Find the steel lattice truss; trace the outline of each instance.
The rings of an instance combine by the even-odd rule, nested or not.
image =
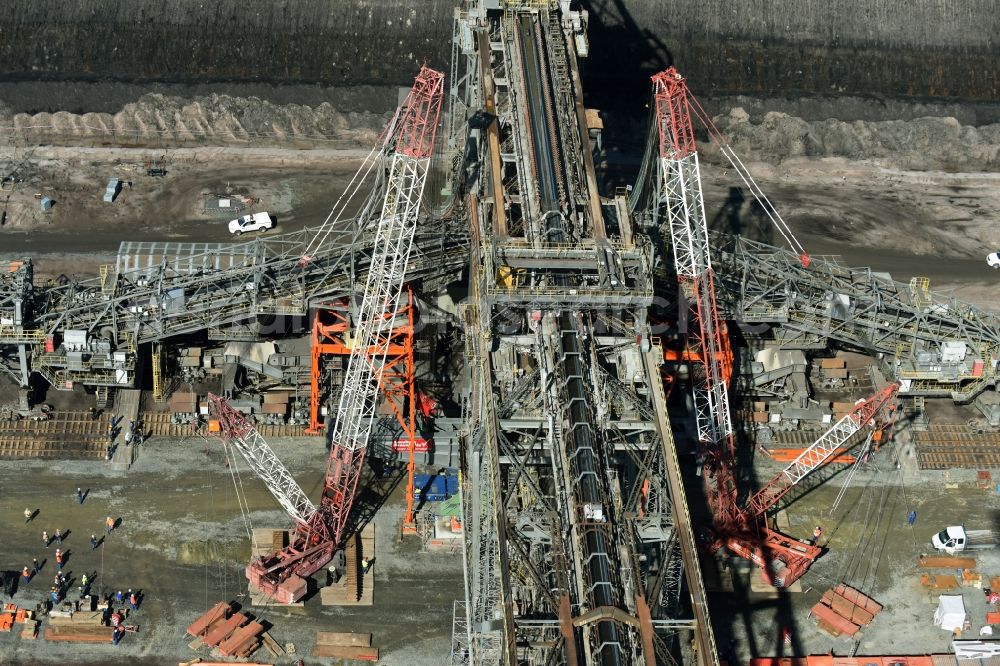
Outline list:
[[[552,10],[488,12],[469,2],[456,19],[456,78],[479,83],[451,107],[473,109],[478,102],[488,115],[472,114],[463,147],[479,160],[467,170],[472,240],[470,300],[464,313],[472,389],[467,406],[468,431],[464,441],[463,517],[467,579],[466,617],[455,626],[469,635],[459,644],[470,653],[452,660],[478,664],[655,664],[684,658],[678,634],[710,635],[697,561],[659,374],[662,353],[649,345],[646,312],[653,296],[649,241],[633,233],[626,199],[615,200],[611,222],[597,200],[572,37],[580,16]],[[713,648],[702,653],[707,664],[716,658]]]
[[[317,509],[250,420],[240,412],[231,407],[219,396],[209,394],[208,398],[212,415],[220,419],[224,440],[238,450],[254,472],[264,483],[273,496],[292,519],[300,526],[308,526],[316,513]]]
[[[739,237],[734,243],[719,244],[732,318],[747,324],[763,323],[774,326],[774,335],[786,348],[823,349],[831,340],[870,353],[883,353],[896,362],[886,366],[887,375],[909,381],[902,390],[908,395],[947,395],[958,401],[967,401],[997,382],[996,358],[1000,345],[1000,317],[953,298],[941,297],[929,291],[926,281],[915,279],[909,285],[893,281],[888,275],[865,268],[849,268],[832,260],[814,257],[808,268],[803,267],[795,253]],[[963,341],[970,349],[970,361],[982,361],[982,373],[975,377],[972,363],[946,370],[920,365],[920,352],[937,351],[943,341]]]
[[[705,464],[706,493],[717,528],[735,523],[737,490],[732,467],[735,453],[732,420],[728,394],[732,355],[724,323],[717,306],[714,268],[712,262],[691,113],[685,81],[675,69],[671,68],[653,77],[660,160],[660,194],[669,229],[677,277],[686,298],[690,301],[693,325],[687,333],[687,347],[701,360],[692,387],[700,452]]]
[[[124,350],[129,356],[127,367],[133,367],[135,345],[200,331],[222,338],[257,339],[260,317],[299,317],[306,321],[310,307],[353,293],[356,280],[367,272],[375,242],[367,219],[345,221],[342,233],[319,249],[308,264],[300,260],[315,235],[325,232],[324,228],[312,228],[242,243],[210,245],[195,243],[146,244],[123,243],[118,262],[101,277],[58,285],[33,286],[28,278],[6,288],[0,283],[0,316],[20,322],[0,329],[0,367],[26,385],[26,373],[38,371],[53,385],[60,388],[67,380],[105,386],[130,385],[117,372],[110,353],[93,355],[85,372],[70,369],[65,349],[44,350],[45,335],[59,335],[68,330],[79,330],[110,340],[110,350]],[[430,288],[454,278],[467,257],[467,232],[452,218],[422,222],[408,266],[410,281],[430,280]],[[5,349],[16,351],[19,344],[29,350],[23,359],[2,355]],[[15,302],[23,315],[14,319]]]
[[[331,454],[327,470],[324,504],[329,510],[334,542],[339,545],[343,536],[361,472],[365,452],[370,435],[388,350],[393,341],[394,317],[399,309],[428,170],[443,93],[443,75],[424,67],[406,101],[388,171],[388,186],[374,236],[374,250],[365,283],[361,304],[355,316],[355,345],[350,357],[334,423],[330,429]]]
[[[875,415],[883,411],[888,411],[893,405],[899,385],[893,382],[881,390],[873,397],[858,404],[847,414],[840,419],[786,467],[747,501],[747,515],[753,518],[761,516],[770,509],[799,482],[830,459],[839,448],[845,446],[852,437],[865,426],[871,425]]]

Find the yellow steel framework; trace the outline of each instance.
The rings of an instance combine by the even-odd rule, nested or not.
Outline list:
[[[158,343],[154,343],[152,351],[152,367],[153,389],[153,398],[155,402],[160,403],[164,402],[166,397],[163,379],[163,360],[161,351],[161,347]]]

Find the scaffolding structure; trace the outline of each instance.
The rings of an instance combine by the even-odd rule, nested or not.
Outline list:
[[[743,238],[719,243],[731,317],[744,324],[764,324],[771,328],[771,336],[785,349],[821,350],[834,343],[880,357],[885,375],[902,381],[901,395],[919,397],[948,397],[959,403],[972,402],[980,393],[997,386],[1000,345],[1000,319],[996,314],[929,291],[929,281],[919,278],[907,283],[895,282],[889,275],[866,268],[849,268],[833,258],[813,257],[808,267],[804,267],[793,252]]]

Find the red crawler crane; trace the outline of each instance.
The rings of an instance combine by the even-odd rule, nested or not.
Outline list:
[[[375,410],[392,356],[406,272],[430,162],[443,95],[443,74],[423,66],[414,84],[388,131],[383,146],[387,179],[382,211],[375,230],[374,251],[366,278],[362,301],[355,316],[354,340],[336,418],[330,430],[331,446],[320,505],[315,507],[249,420],[216,396],[210,396],[211,411],[220,419],[223,439],[238,449],[296,524],[289,546],[276,553],[251,561],[246,570],[251,583],[279,601],[287,603],[300,599],[306,592],[306,579],[325,565],[345,537],[350,512],[356,495]]]
[[[688,335],[686,357],[692,360],[692,386],[700,456],[704,466],[704,480],[717,538],[714,547],[725,547],[763,567],[766,575],[778,588],[789,585],[804,573],[822,550],[771,530],[765,525],[765,515],[800,479],[823,464],[857,431],[873,422],[883,410],[892,406],[898,385],[891,384],[869,400],[860,403],[742,507],[737,502],[738,490],[734,473],[735,445],[729,401],[729,387],[733,357],[724,321],[719,317],[692,116],[698,114],[714,136],[719,136],[696,100],[690,95],[683,77],[673,67],[652,77],[659,144],[659,191],[670,231],[678,281],[690,306],[692,325]],[[781,232],[798,251],[803,264],[808,266],[808,256],[770,205],[764,205]],[[766,201],[733,152],[724,146],[723,151],[757,197]],[[772,564],[779,562],[785,565],[780,572],[772,572]]]

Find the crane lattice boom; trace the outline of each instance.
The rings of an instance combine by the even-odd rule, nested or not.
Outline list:
[[[361,472],[365,451],[370,434],[395,316],[398,310],[435,137],[443,94],[443,74],[423,66],[405,104],[397,128],[395,145],[388,169],[387,190],[376,231],[375,251],[366,280],[361,304],[355,316],[355,347],[350,357],[334,425],[330,432],[332,445],[327,471],[323,502],[329,513],[334,541],[340,544]]]
[[[433,147],[443,94],[443,74],[423,66],[405,102],[396,113],[383,145],[387,183],[381,214],[376,226],[374,249],[354,327],[354,340],[334,425],[322,499],[317,510],[248,419],[216,396],[210,396],[211,411],[221,421],[223,437],[238,449],[297,525],[288,545],[277,553],[252,560],[246,570],[250,583],[278,601],[288,603],[299,600],[307,591],[306,579],[324,566],[344,539],[347,522],[359,480],[393,334]]]
[[[732,355],[725,326],[718,314],[711,257],[691,111],[685,81],[673,67],[653,77],[657,128],[659,134],[661,198],[666,210],[678,279],[686,297],[693,302],[694,325],[688,333],[688,351],[702,363],[692,389],[701,456],[713,472],[705,475],[710,503],[716,516],[733,509],[736,501],[736,485],[730,469],[733,453],[733,432],[728,393]]]
[[[867,400],[861,401],[784,469],[747,501],[747,514],[752,517],[762,516],[800,481],[813,471],[824,464],[836,453],[837,449],[845,445],[852,436],[870,423],[878,412],[890,405],[899,388],[899,383],[891,383]]]
[[[230,406],[219,396],[209,393],[208,398],[211,413],[220,421],[222,438],[239,451],[249,465],[284,509],[298,524],[308,525],[316,513],[317,509],[248,418]]]

